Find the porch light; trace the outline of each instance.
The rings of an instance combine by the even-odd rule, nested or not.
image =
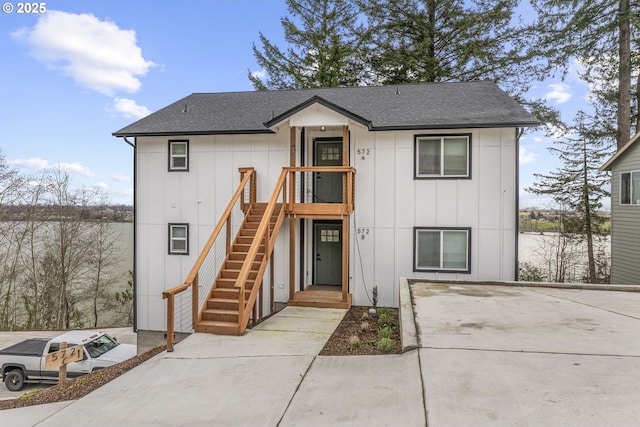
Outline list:
[[[321,132],[325,132],[326,130],[326,126],[322,125],[324,126],[320,126],[320,130]]]

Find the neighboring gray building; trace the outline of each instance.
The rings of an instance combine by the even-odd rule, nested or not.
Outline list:
[[[639,132],[602,166],[601,170],[612,171],[611,186],[612,190],[611,195],[612,229],[611,240],[611,282],[615,284],[629,284],[640,285],[640,132]]]

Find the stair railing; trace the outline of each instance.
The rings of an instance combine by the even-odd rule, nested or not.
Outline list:
[[[266,269],[267,262],[271,255],[279,229],[284,217],[284,207],[286,203],[287,194],[285,185],[288,172],[285,167],[281,173],[275,187],[271,197],[267,205],[262,219],[258,227],[253,241],[246,256],[245,260],[236,280],[235,287],[239,289],[239,305],[238,314],[239,334],[244,334],[260,288],[262,287],[262,278]],[[246,283],[249,276],[250,270],[258,254],[261,245],[265,246],[264,258],[261,264],[253,286],[247,299],[246,298]],[[282,202],[279,207],[278,217],[272,230],[270,224],[271,218],[278,204],[277,200],[282,193]]]
[[[198,280],[200,271],[207,263],[208,256],[215,245],[222,230],[226,229],[225,235],[226,243],[226,254],[230,251],[232,231],[232,214],[237,205],[245,214],[256,201],[256,174],[254,168],[240,168],[241,181],[220,219],[200,253],[184,283],[163,292],[162,297],[167,300],[167,334],[166,347],[168,352],[173,351],[175,324],[175,296],[191,288],[192,292],[192,302],[191,306],[192,316],[192,328],[194,328],[198,318],[199,307],[198,286]],[[249,183],[248,194],[246,188]]]

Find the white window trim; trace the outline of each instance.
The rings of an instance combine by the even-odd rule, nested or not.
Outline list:
[[[432,272],[455,273],[471,273],[471,228],[467,227],[414,227],[414,243],[413,268],[414,272]],[[444,257],[441,255],[445,253],[443,248],[444,240],[442,236],[444,231],[450,231],[465,232],[466,236],[466,268],[462,269],[456,268],[444,268]],[[418,256],[419,252],[418,243],[418,235],[420,231],[440,232],[440,251],[439,268],[429,267],[418,267]]]
[[[178,255],[189,255],[189,223],[169,223],[168,226],[168,250],[169,254]],[[185,237],[174,237],[173,230],[178,228],[183,228],[185,231]],[[185,249],[175,249],[174,244],[177,241],[185,241]]]
[[[189,171],[189,140],[169,140],[168,151],[168,167],[169,171]],[[177,155],[173,154],[172,147],[178,144],[185,145],[185,155]],[[173,160],[177,158],[185,158],[185,166],[175,166]]]
[[[619,204],[623,206],[640,206],[640,201],[639,203],[637,199],[635,202],[632,198],[634,188],[633,187],[633,175],[636,174],[640,175],[640,170],[634,170],[632,171],[628,171],[620,172],[619,177]],[[630,203],[623,203],[622,196],[623,193],[622,188],[622,174],[629,174],[629,197]]]
[[[464,133],[462,134],[422,134],[414,136],[414,179],[471,179],[471,157],[472,133]],[[448,138],[467,138],[466,151],[466,167],[467,173],[463,175],[444,175],[444,160],[445,162],[444,150],[445,140]],[[420,140],[427,139],[433,140],[439,138],[441,146],[440,149],[441,154],[440,161],[440,174],[418,174],[420,158],[419,151]]]

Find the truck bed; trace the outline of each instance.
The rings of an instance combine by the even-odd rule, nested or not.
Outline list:
[[[6,355],[29,356],[42,357],[44,349],[49,340],[50,339],[44,338],[35,338],[33,339],[29,339],[0,350],[0,355]]]

